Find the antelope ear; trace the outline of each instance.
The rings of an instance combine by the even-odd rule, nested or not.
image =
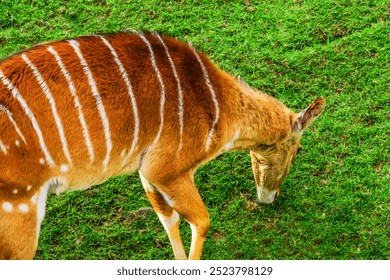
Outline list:
[[[300,132],[304,130],[309,126],[320,116],[323,111],[325,107],[326,102],[324,97],[318,97],[311,105],[298,114],[298,115],[292,125],[293,130],[297,131],[295,132]]]

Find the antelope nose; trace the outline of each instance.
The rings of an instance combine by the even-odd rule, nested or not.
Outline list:
[[[273,202],[277,196],[277,191],[273,190],[271,191],[267,191],[269,190],[262,188],[264,189],[258,189],[258,197],[260,202],[264,203],[269,204]]]
[[[275,191],[274,193],[270,195],[269,200],[270,202],[268,203],[271,203],[275,201],[278,196],[278,192]]]

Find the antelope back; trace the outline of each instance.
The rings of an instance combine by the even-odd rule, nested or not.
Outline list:
[[[90,36],[40,45],[7,58],[0,65],[0,141],[0,162],[1,178],[4,182],[15,181],[24,186],[36,184],[37,189],[51,177],[59,177],[71,186],[87,186],[103,181],[110,176],[135,170],[140,166],[141,155],[164,152],[168,157],[179,158],[178,164],[183,165],[187,151],[199,150],[199,160],[215,145],[224,125],[220,120],[224,104],[221,98],[219,71],[202,55],[186,44],[155,34],[123,34],[105,36]],[[178,171],[183,166],[171,166]],[[16,174],[23,174],[22,178]],[[146,161],[151,159],[141,158]]]
[[[0,62],[0,247],[4,253],[0,257],[20,257],[12,254],[15,245],[10,241],[20,229],[29,232],[24,242],[14,241],[27,250],[21,257],[29,257],[35,249],[48,188],[55,188],[58,193],[64,190],[81,189],[103,182],[112,176],[130,172],[142,168],[151,180],[158,177],[164,181],[182,172],[193,169],[202,162],[213,157],[231,135],[227,132],[235,112],[228,112],[227,107],[238,107],[239,101],[234,98],[223,98],[222,94],[225,90],[235,88],[235,84],[228,75],[220,71],[201,53],[195,51],[193,47],[169,37],[162,37],[158,34],[121,33],[104,36],[87,36],[75,39],[45,43],[15,54]]]

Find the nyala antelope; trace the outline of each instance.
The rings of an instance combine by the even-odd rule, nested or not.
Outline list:
[[[325,106],[325,98],[319,97],[301,113],[295,113],[275,98],[256,91],[240,80],[218,69],[206,56],[189,45],[159,34],[134,32],[100,36],[94,35],[42,44],[12,55],[0,62],[0,259],[31,259],[35,256],[41,224],[44,217],[48,190],[57,193],[72,190],[81,190],[103,182],[113,176],[138,171],[147,196],[167,233],[176,259],[187,259],[179,233],[180,215],[188,222],[193,233],[188,259],[200,259],[204,241],[210,225],[208,212],[194,184],[194,173],[199,166],[227,151],[242,150],[250,151],[258,198],[263,203],[273,202],[297,152],[303,131],[321,114]]]

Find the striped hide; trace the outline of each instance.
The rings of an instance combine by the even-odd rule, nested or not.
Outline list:
[[[59,193],[69,190],[81,190],[103,182],[114,176],[138,171],[147,196],[166,230],[176,258],[185,259],[187,255],[183,247],[178,227],[180,216],[187,220],[192,230],[192,240],[189,259],[199,259],[209,226],[208,213],[194,184],[193,174],[199,166],[224,152],[235,150],[251,150],[253,170],[260,202],[271,203],[275,197],[297,151],[303,130],[320,115],[326,104],[321,96],[298,115],[274,98],[254,90],[241,81],[218,69],[206,56],[189,45],[173,38],[155,33],[142,33],[134,32],[105,35],[94,35],[42,44],[12,55],[0,62],[0,259],[33,259],[37,246],[40,227],[45,214],[45,208],[48,191]]]

